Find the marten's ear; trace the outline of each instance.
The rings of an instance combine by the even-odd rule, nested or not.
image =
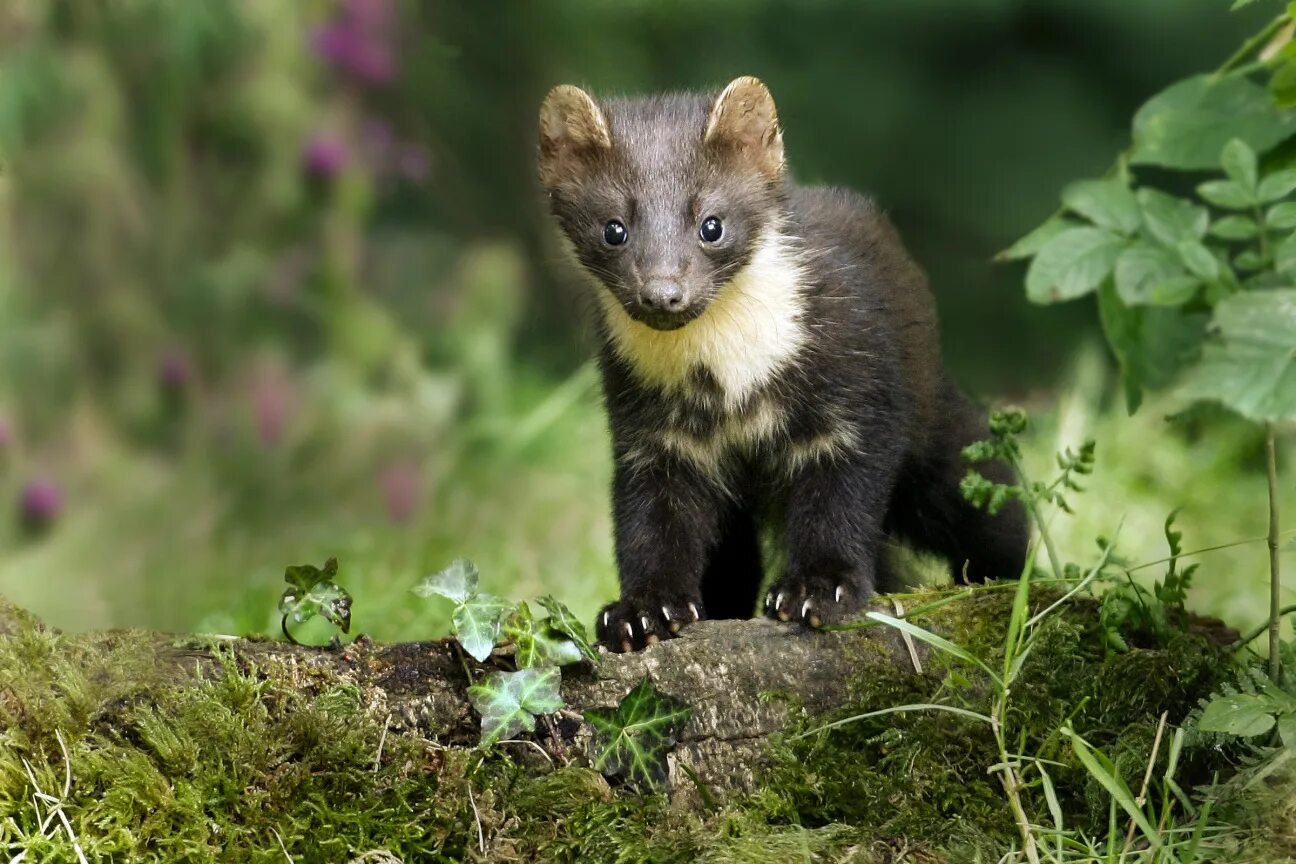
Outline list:
[[[580,88],[569,85],[559,85],[551,90],[541,106],[539,120],[539,173],[542,184],[550,190],[565,177],[570,177],[584,159],[597,152],[611,148],[611,137],[607,121],[602,111],[590,96]]]
[[[742,158],[751,160],[760,172],[773,179],[781,174],[784,164],[783,142],[774,101],[767,87],[755,77],[742,76],[729,83],[716,99],[712,107],[704,139],[708,143],[730,148]]]

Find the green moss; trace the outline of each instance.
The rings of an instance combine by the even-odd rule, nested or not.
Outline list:
[[[22,626],[0,643],[0,848],[10,856],[26,849],[29,861],[70,862],[77,860],[67,834],[50,828],[42,836],[27,763],[42,791],[63,797],[65,741],[74,778],[64,808],[89,859],[129,862],[283,862],[345,861],[371,849],[388,849],[406,861],[674,862],[919,861],[995,860],[1015,837],[1001,791],[986,770],[998,757],[983,725],[949,715],[922,712],[860,721],[800,740],[770,742],[771,771],[763,788],[702,813],[669,807],[663,797],[631,797],[612,790],[596,772],[570,765],[539,776],[500,754],[438,748],[413,736],[389,734],[377,760],[382,723],[365,713],[356,688],[323,678],[302,689],[279,683],[308,673],[274,674],[240,665],[219,647],[193,646],[193,660],[207,670],[197,688],[140,633],[77,639]],[[1008,727],[1023,750],[1064,764],[1050,769],[1072,826],[1105,828],[1106,798],[1077,765],[1056,729],[1066,720],[1113,759],[1132,786],[1140,780],[1160,712],[1176,720],[1215,685],[1222,654],[1191,636],[1163,650],[1105,656],[1091,610],[1082,605],[1044,625],[1014,693]],[[849,683],[852,702],[842,716],[907,703],[938,701],[985,710],[990,690],[971,670],[936,657],[925,676],[871,662],[869,676]],[[995,657],[1012,598],[1004,591],[979,593],[919,619],[986,657]],[[1208,755],[1189,758],[1180,784],[1188,787],[1217,768]],[[1031,813],[1047,812],[1033,787],[1026,799]],[[911,609],[926,601],[919,595],[904,598]],[[806,717],[802,729],[826,719]]]

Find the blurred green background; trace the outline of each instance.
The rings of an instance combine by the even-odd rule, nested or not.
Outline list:
[[[1127,139],[1128,118],[1144,99],[1178,77],[1216,66],[1269,12],[1255,7],[1230,15],[1225,0],[889,0],[885,2],[686,2],[527,0],[486,4],[389,0],[6,0],[0,8],[0,593],[66,629],[147,625],[178,630],[275,631],[283,566],[340,557],[342,582],[356,594],[355,627],[385,640],[440,635],[446,612],[408,593],[415,580],[462,555],[479,563],[487,589],[520,599],[551,591],[586,618],[616,591],[607,512],[608,448],[592,370],[588,297],[560,267],[533,176],[534,120],[543,92],[560,81],[618,93],[719,86],[738,74],[760,75],[776,94],[793,170],[801,181],[849,184],[879,197],[931,277],[942,308],[945,350],[958,378],[986,402],[1023,402],[1038,418],[1032,461],[1042,467],[1057,444],[1097,435],[1100,467],[1076,517],[1059,523],[1068,553],[1082,559],[1124,519],[1119,546],[1132,563],[1164,555],[1160,523],[1177,506],[1190,549],[1264,534],[1260,441],[1240,424],[1208,415],[1170,425],[1159,402],[1126,419],[1089,303],[1041,310],[1023,300],[1020,268],[993,266],[990,256],[1050,213],[1065,182],[1102,173]],[[1198,604],[1247,625],[1263,613],[1263,547],[1253,543],[1203,559]]]

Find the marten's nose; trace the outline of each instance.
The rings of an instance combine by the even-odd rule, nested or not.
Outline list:
[[[646,281],[639,293],[639,302],[644,308],[660,312],[675,313],[685,309],[685,298],[683,288],[678,280],[655,278]]]

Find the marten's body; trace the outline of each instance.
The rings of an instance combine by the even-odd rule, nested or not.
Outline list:
[[[951,384],[940,360],[934,303],[924,277],[874,203],[847,190],[796,187],[784,178],[781,135],[768,91],[753,78],[735,80],[719,97],[677,96],[597,103],[577,88],[556,88],[541,113],[541,172],[554,212],[581,265],[600,283],[603,382],[616,456],[613,501],[622,598],[601,611],[596,627],[604,644],[625,651],[662,639],[699,617],[749,617],[764,579],[757,530],[768,525],[782,535],[788,567],[765,596],[766,614],[816,624],[848,615],[878,587],[894,587],[881,550],[888,533],[948,557],[953,573],[973,580],[1019,576],[1025,555],[1025,522],[1019,507],[992,518],[962,501],[963,446],[986,435],[984,419]],[[986,473],[1007,482],[1007,467],[993,464]]]

